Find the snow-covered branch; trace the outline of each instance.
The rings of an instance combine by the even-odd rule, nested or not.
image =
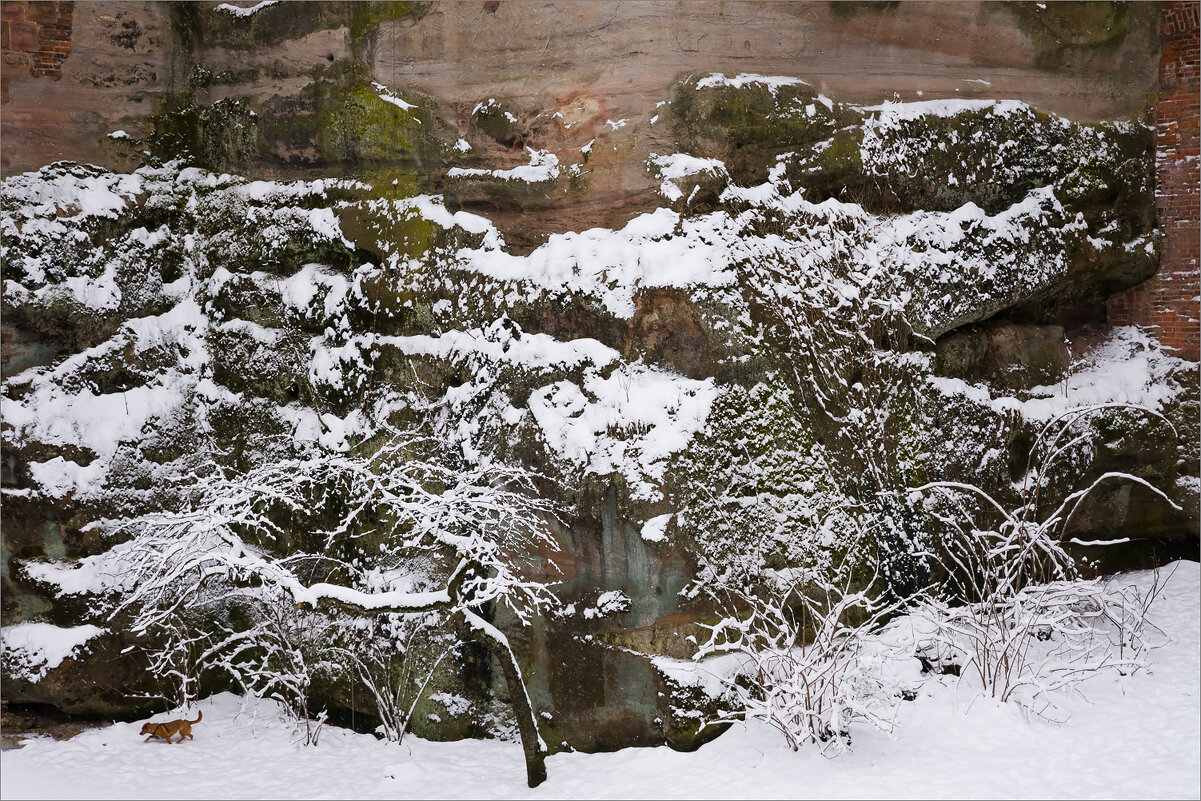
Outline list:
[[[197,670],[222,669],[250,692],[281,698],[307,722],[307,689],[318,666],[332,664],[340,629],[353,620],[389,614],[433,613],[474,637],[477,632],[502,664],[522,725],[532,783],[545,778],[544,755],[516,659],[505,638],[476,611],[493,600],[507,605],[523,623],[553,598],[544,579],[528,577],[524,562],[557,550],[546,526],[553,505],[537,493],[533,474],[504,464],[468,465],[430,437],[394,431],[384,443],[360,454],[328,452],[312,447],[239,473],[213,465],[209,474],[196,482],[185,507],[102,524],[113,534],[132,537],[109,552],[109,568],[120,575],[121,597],[113,614],[132,613],[134,631],[153,636],[181,631],[179,618],[207,616],[218,626],[209,648],[195,661]]]
[[[849,558],[832,576],[824,571],[778,571],[774,585],[756,592],[725,592],[725,617],[707,627],[710,637],[700,644],[695,659],[731,652],[742,658],[742,666],[735,676],[721,679],[735,702],[730,710],[709,723],[754,719],[763,721],[781,733],[793,751],[808,743],[820,743],[823,753],[833,754],[850,746],[850,725],[859,721],[890,733],[895,719],[898,695],[881,670],[888,660],[905,657],[889,652],[877,638],[870,642],[864,637],[897,610],[897,604],[879,601],[881,590],[875,577],[862,586]]]

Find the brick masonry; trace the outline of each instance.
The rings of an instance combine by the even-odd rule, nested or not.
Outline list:
[[[11,77],[44,76],[57,80],[61,78],[61,66],[70,53],[72,24],[73,2],[55,2],[15,0],[0,4],[0,103],[9,103],[9,81]]]
[[[1155,328],[1159,340],[1183,358],[1198,362],[1201,345],[1201,200],[1201,151],[1201,115],[1198,73],[1201,3],[1195,2],[1163,2],[1160,32],[1162,45],[1155,116],[1157,140],[1157,203],[1162,237],[1160,270],[1153,278],[1108,300],[1108,320],[1113,325],[1137,324]]]

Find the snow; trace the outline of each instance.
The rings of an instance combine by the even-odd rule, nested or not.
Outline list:
[[[674,153],[663,156],[653,153],[647,163],[655,168],[663,182],[659,187],[659,193],[673,203],[683,197],[683,191],[673,181],[693,175],[705,174],[729,177],[725,163],[717,159],[703,159],[683,153]],[[693,201],[690,195],[688,201]]]
[[[490,235],[490,240],[495,245],[500,240],[496,230],[487,218],[467,212],[459,211],[452,213],[447,209],[441,196],[420,195],[400,201],[399,209],[415,211],[425,219],[435,223],[446,229],[450,229],[457,226],[470,233]]]
[[[250,321],[239,319],[233,319],[216,326],[216,330],[222,332],[239,332],[247,335],[257,343],[269,346],[276,345],[283,333],[282,329],[268,328]]]
[[[401,109],[407,111],[416,107],[415,105],[407,102],[395,95],[385,85],[373,81],[372,86],[377,92],[380,99]]]
[[[498,101],[494,98],[489,98],[485,100],[477,103],[471,112],[472,116],[482,111],[486,111],[494,107],[498,107],[499,105]]]
[[[751,73],[741,73],[734,77],[729,77],[722,73],[715,72],[699,81],[696,86],[697,90],[713,87],[724,87],[741,88],[750,84],[758,84],[766,86],[773,97],[782,86],[809,85],[806,81],[794,77],[784,76],[767,76]]]
[[[851,272],[848,299],[862,293],[883,293],[887,302],[902,306],[917,330],[943,332],[971,318],[976,311],[999,298],[1024,297],[1066,273],[1068,237],[1085,226],[1082,219],[1063,220],[1064,211],[1051,186],[1031,190],[1022,200],[992,216],[970,202],[950,212],[919,211],[900,215],[872,215],[860,206],[830,198],[816,205],[806,200],[802,191],[782,196],[780,179],[774,170],[767,183],[756,187],[728,187],[722,194],[723,201],[736,199],[804,218],[808,225],[795,227],[795,240],[741,238],[740,245],[747,250],[774,251],[805,273],[819,274],[824,263],[841,248],[849,248],[860,268]],[[732,242],[727,247],[733,250],[740,243]],[[973,291],[963,291],[968,281]]]
[[[101,554],[89,556],[72,563],[38,562],[29,562],[25,564],[25,571],[34,580],[48,584],[57,588],[55,592],[56,597],[89,593],[101,593],[121,586],[121,577],[112,566],[119,560],[122,549],[118,546],[111,551]]]
[[[798,298],[831,260],[850,256],[857,269],[836,287],[843,298],[874,297],[901,308],[920,332],[938,331],[991,305],[1001,306],[1055,280],[1066,271],[1069,238],[1081,221],[1067,220],[1052,186],[1036,188],[1015,205],[991,215],[971,202],[949,212],[873,215],[860,206],[831,199],[815,205],[789,189],[781,162],[759,186],[728,186],[720,196],[727,209],[688,217],[665,207],[634,218],[618,230],[599,228],[555,234],[529,254],[511,253],[497,228],[483,216],[448,210],[438,196],[364,201],[362,205],[399,215],[416,213],[446,229],[457,227],[476,236],[438,267],[451,285],[474,272],[499,309],[519,301],[550,305],[572,294],[618,318],[633,318],[641,291],[673,286],[700,295],[734,298],[749,263],[781,263],[769,291]],[[617,471],[634,481],[639,497],[653,497],[670,460],[704,426],[715,384],[701,386],[655,368],[626,366],[607,372],[622,356],[594,339],[563,342],[541,334],[516,338],[488,327],[407,337],[353,336],[346,310],[356,302],[361,277],[351,266],[307,264],[293,274],[239,273],[271,296],[278,292],[288,313],[326,334],[309,339],[307,372],[314,384],[349,391],[380,345],[438,359],[471,355],[536,371],[581,368],[583,375],[541,386],[532,395],[536,422],[552,451],[588,471]],[[282,332],[241,321],[210,320],[196,303],[234,277],[219,267],[206,279],[192,272],[162,290],[177,306],[169,315],[127,322],[114,338],[53,368],[36,368],[15,379],[30,389],[4,405],[14,441],[85,447],[98,457],[86,466],[59,455],[31,465],[31,474],[51,497],[85,496],[102,488],[115,453],[202,397],[231,397],[206,377],[209,332],[235,332],[265,347],[278,343]],[[289,224],[349,247],[335,209],[290,201],[325,196],[330,188],[360,185],[331,179],[282,183],[164,167],[117,176],[82,168],[14,176],[4,182],[5,201],[15,210],[7,221],[45,239],[80,234],[55,215],[117,216],[140,196],[203,186],[236,196],[255,224],[275,226],[272,215],[287,211]],[[1080,370],[1060,385],[1037,388],[1021,398],[993,398],[986,388],[936,377],[934,391],[967,396],[1000,409],[1020,407],[1028,419],[1048,419],[1072,395],[1074,403],[1135,399],[1157,408],[1175,394],[1161,357],[1128,349]],[[63,296],[86,308],[110,313],[124,303],[116,258],[53,283],[52,266],[28,257],[23,284],[4,282],[9,302],[45,303]],[[131,340],[137,353],[164,345],[180,352],[177,364],[127,391],[103,394],[69,378],[92,360],[112,359]],[[368,426],[364,413],[320,414],[298,402],[277,411],[298,436],[341,447]],[[912,116],[990,109],[999,114],[1026,107],[1011,101],[941,101],[868,106],[878,125]],[[687,192],[671,182],[700,174],[725,175],[723,162],[679,153],[650,156],[669,197],[678,201]],[[510,170],[451,170],[453,174],[540,181],[559,175],[559,158],[548,151],[529,150],[530,163]],[[798,79],[743,74],[703,78],[703,85],[793,85]],[[127,238],[148,249],[175,235],[164,225],[154,232],[136,228]],[[796,221],[786,235],[763,232],[757,223],[772,211]],[[502,419],[515,426],[529,415],[511,406]],[[662,399],[668,406],[656,415],[641,409]],[[203,250],[186,236],[184,251]],[[1046,237],[1048,244],[1031,247],[1032,237]],[[814,104],[833,105],[819,94]]]
[[[120,304],[123,294],[116,281],[116,262],[108,262],[100,276],[93,278],[82,276],[70,276],[64,280],[62,286],[75,302],[84,307],[98,311],[115,311]],[[51,293],[33,293],[37,295]]]
[[[35,682],[40,680],[51,670],[58,668],[66,658],[74,656],[87,641],[106,631],[94,625],[83,625],[67,628],[39,622],[25,622],[3,628],[0,637],[3,641],[4,656],[7,668],[11,670],[10,675]]]
[[[0,790],[6,798],[160,798],[167,786],[177,798],[550,798],[731,798],[1196,797],[1201,781],[1201,572],[1197,563],[1180,561],[1150,615],[1171,639],[1151,655],[1151,670],[1129,676],[1098,674],[1082,687],[1087,698],[1070,699],[1072,718],[1060,725],[1023,717],[1015,707],[980,699],[949,676],[921,677],[916,701],[904,703],[894,738],[869,730],[852,730],[853,750],[827,760],[814,747],[790,752],[776,733],[760,726],[738,726],[691,754],[663,748],[632,748],[612,753],[561,753],[547,757],[548,782],[534,790],[527,788],[520,744],[493,739],[435,743],[408,736],[403,746],[328,726],[315,747],[300,745],[300,736],[265,703],[242,705],[237,697],[222,693],[197,705],[205,713],[192,741],[172,746],[140,737],[141,720],[90,730],[61,743],[46,736],[27,739],[23,748],[5,751]],[[705,668],[657,657],[656,664],[679,683],[705,683]],[[154,722],[195,716],[195,708],[152,716]],[[1152,574],[1146,570],[1123,578],[1146,588]]]
[[[663,181],[660,192],[672,202],[682,197],[682,190],[671,181],[699,174],[707,174],[715,176],[728,176],[727,168],[721,160],[710,158],[700,158],[682,153],[663,155],[651,153],[648,163],[655,167]]]
[[[491,243],[476,249],[462,249],[457,255],[457,266],[502,281],[523,282],[552,292],[577,291],[597,296],[609,312],[626,319],[634,314],[634,297],[639,287],[707,285],[727,285],[734,282],[729,245],[714,240],[729,219],[720,214],[682,221],[682,231],[675,232],[681,216],[667,208],[633,218],[622,230],[599,228],[553,235],[526,257],[512,254]]]
[[[683,197],[683,191],[675,184],[669,180],[664,180],[660,185],[660,194],[669,201],[673,203]]]
[[[293,275],[277,282],[285,305],[304,313],[319,296],[323,295],[322,307],[325,317],[330,317],[343,305],[350,285],[347,277],[319,264],[311,263],[305,265]],[[266,277],[265,274],[255,273],[252,277]]]
[[[484,354],[493,362],[506,362],[537,370],[562,367],[570,368],[582,365],[605,366],[619,359],[619,352],[594,339],[583,338],[567,341],[558,340],[546,334],[523,334],[518,340],[503,326],[495,326],[487,331],[450,331],[440,336],[419,335],[375,337],[375,342],[396,347],[406,354],[435,356],[441,358],[475,353]]]
[[[657,167],[662,178],[682,178],[686,175],[694,175],[698,173],[709,173],[718,174],[725,173],[725,163],[718,159],[700,159],[696,156],[690,156],[685,153],[676,153],[663,156],[652,153],[650,161]]]
[[[1187,368],[1187,363],[1164,352],[1147,333],[1136,327],[1118,327],[1113,329],[1107,340],[1083,357],[1070,376],[1054,385],[1033,387],[1024,399],[1003,395],[994,396],[984,384],[969,384],[961,379],[930,375],[929,383],[943,395],[961,396],[1001,414],[1016,412],[1030,422],[1045,423],[1075,408],[1107,404],[1133,404],[1160,412],[1180,389],[1169,377],[1173,372]]]
[[[149,422],[165,417],[184,405],[195,382],[195,377],[172,370],[141,385],[117,392],[101,393],[86,384],[62,384],[49,379],[70,375],[84,366],[91,357],[102,356],[125,343],[119,338],[72,356],[52,369],[30,377],[36,382],[30,392],[19,400],[4,402],[4,419],[19,437],[51,444],[71,445],[91,450],[98,458],[86,467],[59,456],[30,466],[31,471],[52,497],[60,497],[69,492],[88,492],[96,489],[120,443],[136,439]],[[184,348],[192,356],[180,360],[178,367],[198,369],[204,360],[203,334],[208,322],[194,300],[186,300],[161,315],[130,320],[123,327],[123,334],[138,352],[169,342]]]
[[[797,218],[788,238],[747,232],[756,215],[723,211],[685,217],[667,207],[633,218],[622,230],[594,229],[553,235],[528,255],[512,254],[489,221],[473,215],[463,220],[468,231],[486,233],[483,245],[459,250],[454,266],[506,283],[534,300],[540,293],[579,293],[598,300],[613,316],[632,317],[638,291],[645,287],[716,288],[734,285],[739,261],[771,257],[795,263],[798,273],[816,273],[835,255],[848,249],[862,268],[854,272],[851,293],[885,293],[889,302],[902,306],[918,331],[940,333],[971,318],[983,306],[1004,305],[1044,287],[1067,272],[1069,242],[1085,225],[1082,218],[1068,219],[1052,187],[1035,188],[1014,205],[990,215],[971,202],[951,212],[919,211],[901,215],[873,215],[856,204],[830,199],[814,204],[805,199],[803,191],[786,193],[783,165],[776,165],[765,184],[749,187],[728,186],[720,197],[724,203],[739,202]],[[718,172],[720,162],[678,154],[654,157],[652,164],[675,175],[697,170]],[[409,206],[447,228],[459,221],[431,198]],[[660,191],[672,201],[683,198],[683,191],[666,178]],[[961,289],[969,279],[975,291]]]
[[[446,209],[439,197],[413,197],[389,207],[483,236],[457,252],[444,272],[462,271],[504,282],[490,300],[512,304],[524,297],[548,305],[574,291],[620,319],[634,316],[638,293],[647,287],[679,287],[701,296],[715,288],[738,294],[741,265],[781,256],[775,292],[799,294],[841,246],[859,270],[835,288],[847,300],[874,291],[899,305],[912,304],[918,322],[954,319],[1007,287],[1025,293],[1065,271],[1063,236],[1078,223],[1054,219],[1064,211],[1052,187],[1036,188],[1014,206],[991,215],[971,202],[951,211],[882,216],[833,199],[815,205],[787,188],[780,163],[762,186],[728,186],[721,196],[730,209],[686,218],[665,208],[633,218],[623,229],[557,233],[528,255],[511,254],[489,219]],[[1072,702],[1076,717],[1061,729],[1018,718],[1012,708],[985,703],[947,678],[926,679],[896,742],[872,732],[856,733],[856,752],[831,762],[785,752],[766,730],[738,729],[703,750],[705,758],[659,749],[610,755],[562,755],[551,758],[551,795],[677,795],[1017,795],[1115,793],[1195,794],[1197,787],[1197,566],[1182,565],[1161,622],[1179,639],[1156,654],[1152,674],[1091,679],[1085,690],[1097,707]],[[510,320],[413,336],[353,335],[345,314],[362,274],[309,263],[288,278],[258,271],[237,276],[279,293],[284,307],[315,324],[307,370],[313,383],[341,387],[372,350],[384,347],[430,358],[470,359],[477,378],[502,364],[555,376],[520,376],[529,393],[528,411],[506,397],[495,411],[507,425],[530,424],[555,456],[584,473],[623,475],[635,500],[658,501],[673,460],[707,425],[720,386],[639,362],[625,364],[621,353],[595,339],[564,340],[516,331]],[[213,739],[172,751],[164,774],[163,752],[146,752],[124,723],[61,745],[32,741],[18,759],[33,761],[24,775],[5,754],[4,794],[54,761],[71,765],[38,793],[155,794],[143,777],[185,776],[193,752],[246,778],[246,787],[184,781],[190,792],[269,795],[526,794],[518,756],[511,744],[414,744],[412,752],[380,751],[375,741],[331,729],[319,750],[298,750],[289,733],[238,718],[234,700],[220,696],[204,708]],[[24,390],[5,398],[4,419],[14,441],[83,447],[96,457],[86,466],[60,456],[29,464],[30,477],[53,499],[99,491],[118,448],[135,444],[163,418],[230,392],[212,382],[208,333],[225,332],[270,347],[284,332],[240,319],[224,320],[197,303],[196,281],[213,294],[234,275],[222,267],[205,279],[195,271],[162,290],[175,304],[168,313],[126,321],[112,339],[50,367],[32,369],[10,381]],[[1170,376],[1188,366],[1163,352],[1145,332],[1129,327],[1081,357],[1065,380],[1011,397],[955,379],[930,377],[930,389],[1038,423],[1082,405],[1130,401],[1161,410],[1181,391]],[[18,175],[4,184],[14,221],[52,237],[71,233],[55,218],[117,217],[144,192],[151,170],[126,176],[76,173],[34,181]],[[33,261],[26,266],[27,284],[5,283],[9,300],[62,294],[93,310],[113,310],[123,301],[115,260],[47,285]],[[33,622],[12,628],[12,653],[39,679],[95,634]],[[65,380],[131,346],[135,356],[155,348],[173,348],[168,367],[127,391],[103,393],[87,382]],[[253,182],[184,169],[176,185],[228,186],[249,207],[252,221],[271,222],[258,203],[321,195],[337,182]],[[297,436],[341,449],[367,426],[364,411],[356,407],[341,418],[296,403],[277,411]],[[118,584],[111,564],[90,556],[76,565],[25,563],[26,573],[68,595]],[[1024,106],[1008,101],[941,101],[867,107],[876,130],[904,119],[979,110],[1007,115]],[[331,585],[297,588],[298,600],[332,598],[372,608],[445,602],[445,593],[359,592]],[[684,193],[669,180],[725,172],[722,162],[678,153],[650,158],[678,200]],[[451,170],[455,174],[541,182],[559,176],[558,157],[530,149],[530,164],[508,170]],[[347,244],[334,209],[289,203],[288,212],[319,237]],[[799,220],[790,235],[752,233],[762,211],[776,209]],[[798,80],[744,74],[705,78],[706,86],[764,84],[773,92]],[[682,684],[701,684],[717,666],[655,662]],[[647,519],[639,534],[646,543],[665,542],[671,513]],[[165,227],[130,231],[129,240],[148,248],[174,235]],[[1017,249],[1049,226],[1060,240],[1027,256]],[[583,614],[620,611],[622,596],[614,590]],[[457,303],[443,299],[433,307],[441,325],[454,323]],[[104,782],[109,773],[137,776],[133,787]],[[970,273],[973,291],[950,298]],[[1201,482],[1185,476],[1178,483],[1196,494]],[[262,763],[285,766],[278,777],[260,770]],[[461,782],[432,783],[453,769]],[[896,294],[898,275],[915,295]],[[311,763],[325,765],[331,774],[309,773]],[[287,784],[294,777],[310,777],[312,785]]]
[[[59,214],[65,217],[103,217],[115,219],[143,190],[142,176],[136,173],[128,174],[106,173],[98,175],[57,174],[48,178],[35,172],[14,176],[4,181],[4,194],[8,201],[23,207],[16,212],[27,220]]]
[[[226,12],[237,17],[248,17],[278,2],[280,0],[262,0],[252,6],[244,7],[235,5],[228,3],[222,3],[214,10]]]
[[[311,229],[318,235],[330,240],[339,241],[347,247],[352,249],[353,245],[344,236],[333,210],[328,207],[309,210],[308,218]]]
[[[877,114],[876,125],[887,126],[894,122],[919,119],[926,116],[943,117],[950,117],[969,112],[977,112],[988,110],[1000,116],[1004,116],[1030,108],[1027,104],[1019,100],[962,99],[954,98],[905,102],[887,102],[875,105],[857,107],[860,112]]]
[[[617,471],[626,477],[636,498],[651,499],[657,496],[655,485],[662,480],[670,456],[682,450],[703,427],[718,391],[714,379],[696,380],[638,364],[621,366],[605,378],[593,370],[586,374],[582,386],[566,379],[533,391],[528,405],[550,448],[562,458],[600,476]]]
[[[42,462],[30,462],[29,467],[31,476],[40,486],[45,495],[52,498],[61,498],[71,495],[84,496],[95,492],[102,484],[108,462],[101,460],[96,460],[86,466],[59,456],[57,456]]]
[[[672,512],[667,514],[659,515],[650,519],[643,524],[640,533],[642,539],[649,542],[661,542],[666,540],[666,527],[673,516]]]
[[[682,686],[700,688],[708,697],[720,697],[728,687],[728,681],[735,677],[744,663],[744,657],[736,652],[713,656],[700,662],[663,656],[652,656],[652,663],[667,678]]]
[[[600,614],[610,614],[627,610],[630,606],[630,599],[621,591],[616,590],[603,593],[597,598],[596,607]]]
[[[530,159],[528,164],[505,170],[491,170],[472,168],[452,168],[447,172],[447,177],[490,177],[532,183],[544,182],[556,179],[560,175],[559,158],[549,151],[526,148]]]
[[[631,600],[626,594],[619,590],[614,590],[601,593],[593,605],[580,611],[584,618],[589,620],[618,614],[628,611],[631,607]]]
[[[330,599],[364,609],[374,610],[421,609],[441,604],[448,605],[451,600],[447,590],[420,592],[392,591],[373,593],[368,593],[344,586],[325,583],[321,583],[306,587],[298,585],[290,588],[291,592],[297,603],[305,603],[315,606],[323,599]]]
[[[301,199],[311,197],[327,197],[329,189],[341,188],[349,190],[368,189],[369,185],[350,179],[331,179],[327,178],[310,181],[285,182],[262,180],[251,181],[231,187],[232,191],[256,203],[277,202],[287,198]]]

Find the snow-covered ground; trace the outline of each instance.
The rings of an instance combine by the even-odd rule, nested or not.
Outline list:
[[[1064,701],[1072,716],[1062,725],[1024,718],[1016,706],[996,704],[974,696],[951,677],[927,678],[915,702],[904,704],[895,739],[870,730],[853,731],[854,750],[829,760],[812,748],[793,753],[772,730],[737,726],[694,754],[649,747],[604,754],[567,753],[548,758],[549,781],[535,790],[527,789],[520,745],[501,741],[428,742],[410,738],[401,747],[340,729],[326,729],[316,747],[301,746],[295,733],[266,705],[242,712],[238,698],[226,694],[203,701],[204,720],[194,728],[195,740],[179,745],[142,741],[139,721],[92,730],[62,743],[45,737],[28,740],[22,749],[3,752],[0,791],[4,798],[485,798],[489,797],[598,798],[756,798],[951,797],[1196,798],[1201,792],[1201,565],[1181,561],[1150,614],[1170,639],[1152,654],[1150,669],[1135,676],[1097,675],[1082,685],[1086,697]],[[1145,587],[1151,583],[1150,571],[1124,577]]]

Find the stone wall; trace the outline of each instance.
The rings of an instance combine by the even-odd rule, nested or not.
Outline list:
[[[1108,322],[1115,325],[1134,323],[1156,327],[1159,340],[1184,358],[1195,361],[1201,356],[1201,316],[1198,298],[1201,293],[1199,262],[1201,243],[1199,179],[1201,175],[1199,156],[1199,106],[1198,55],[1201,8],[1195,1],[1162,3],[1161,34],[1162,48],[1155,115],[1157,138],[1157,197],[1162,235],[1160,272],[1140,285],[1109,299]]]
[[[70,53],[72,24],[73,2],[6,2],[0,3],[0,52],[3,62],[3,70],[0,74],[0,103],[9,103],[9,79],[15,75],[46,76],[57,80],[61,78],[62,64]]]

